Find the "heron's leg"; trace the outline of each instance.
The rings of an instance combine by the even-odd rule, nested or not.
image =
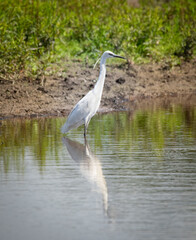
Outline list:
[[[85,120],[84,129],[84,138],[86,138],[88,125],[89,125],[90,120]]]
[[[85,134],[84,133],[84,138],[85,146],[87,146],[87,139]]]
[[[85,123],[84,125],[84,138],[86,139],[87,132],[87,128]]]

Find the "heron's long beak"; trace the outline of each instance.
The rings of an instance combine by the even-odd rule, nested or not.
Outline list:
[[[118,55],[114,55],[114,57],[123,59],[127,59],[126,58]]]

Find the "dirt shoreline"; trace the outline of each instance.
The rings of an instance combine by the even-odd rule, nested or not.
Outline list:
[[[79,62],[74,62],[66,66],[66,72],[59,72],[52,76],[46,76],[42,87],[41,78],[33,81],[23,77],[19,80],[12,81],[0,78],[0,119],[15,117],[28,117],[51,116],[66,116],[73,107],[94,85],[99,74],[99,68],[94,69]],[[161,99],[178,98],[185,95],[187,99],[195,99],[196,93],[196,58],[188,62],[184,62],[179,66],[171,68],[169,64],[149,64],[141,65],[127,64],[112,66],[107,66],[107,72],[101,104],[99,112],[105,112],[117,110],[126,110],[131,108],[141,102],[145,104],[156,99]]]

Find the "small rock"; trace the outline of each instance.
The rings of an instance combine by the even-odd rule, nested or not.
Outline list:
[[[38,91],[42,91],[44,93],[48,93],[48,91],[43,88],[45,87],[38,87],[37,89]]]
[[[89,89],[91,89],[95,86],[93,84],[89,84]]]
[[[116,83],[120,84],[124,84],[125,83],[125,79],[121,77],[117,79],[116,82]]]

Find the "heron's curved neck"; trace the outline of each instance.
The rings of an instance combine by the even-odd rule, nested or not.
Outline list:
[[[99,77],[94,89],[95,89],[96,92],[100,94],[100,98],[102,94],[102,93],[105,80],[106,70],[106,68],[105,63],[106,59],[101,59],[100,66],[100,72]]]

